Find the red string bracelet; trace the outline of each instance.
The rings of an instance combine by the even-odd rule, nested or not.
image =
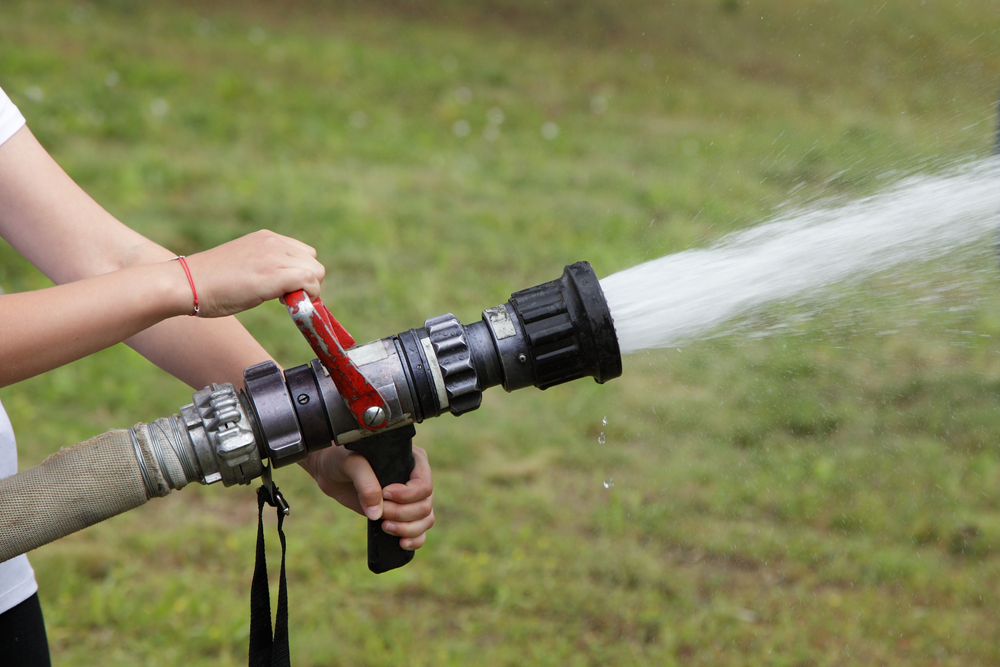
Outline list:
[[[184,256],[178,256],[172,259],[179,261],[185,273],[192,291],[194,303],[193,304],[193,310],[188,316],[197,316],[200,310],[199,301],[194,281],[191,272]]]

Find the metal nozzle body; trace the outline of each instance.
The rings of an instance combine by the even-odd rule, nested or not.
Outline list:
[[[385,400],[387,425],[378,432],[395,429],[449,412],[459,415],[480,407],[483,390],[500,385],[508,392],[530,386],[543,389],[588,376],[602,383],[621,375],[622,365],[614,324],[598,280],[588,262],[567,265],[561,278],[514,293],[507,302],[484,310],[481,320],[464,326],[451,313],[428,319],[422,326],[348,349],[351,360]],[[374,433],[358,424],[322,364],[317,360],[282,372],[272,361],[245,370],[245,387],[237,396],[230,385],[215,385],[195,394],[194,401],[157,430],[157,434],[170,431],[169,449],[176,450],[188,482],[246,484],[261,473],[265,459],[276,468],[304,459],[309,452],[335,444],[347,446]]]
[[[464,326],[450,313],[428,319],[423,326],[352,348],[347,354],[383,397],[389,410],[383,430],[397,428],[448,412],[458,415],[479,408],[483,390],[501,384],[507,392],[530,386],[542,389],[589,376],[602,383],[622,374],[621,356],[612,318],[595,272],[587,262],[568,265],[559,279],[517,292],[506,303],[484,310],[481,320]],[[334,444],[345,445],[373,434],[357,424],[322,365],[315,361],[282,373],[272,362],[247,369],[247,387],[244,397],[249,412],[253,414],[265,445],[260,454],[277,466],[298,460],[313,450]],[[293,415],[301,428],[294,437],[283,431],[279,447],[271,446],[273,423],[291,424]]]

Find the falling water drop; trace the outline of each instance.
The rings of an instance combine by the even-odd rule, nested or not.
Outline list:
[[[610,477],[608,477],[603,481],[604,488],[609,489],[613,487],[614,485],[614,479]]]

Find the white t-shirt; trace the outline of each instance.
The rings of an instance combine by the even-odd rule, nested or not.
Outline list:
[[[0,88],[0,145],[5,142],[18,130],[25,125],[25,119],[18,109],[4,92]]]
[[[37,585],[32,568],[26,556],[22,555],[0,564],[0,613],[8,610],[25,600],[37,591]],[[7,414],[0,403],[0,479],[17,473],[17,454],[15,437]],[[4,143],[25,124],[25,119],[6,94],[0,88],[0,144]]]
[[[33,571],[26,555],[21,555],[0,564],[0,613],[6,611],[27,599],[38,590]],[[0,479],[17,473],[17,457],[16,444],[10,421],[2,405],[0,405]]]

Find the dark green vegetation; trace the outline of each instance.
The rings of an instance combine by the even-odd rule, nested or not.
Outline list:
[[[517,289],[556,277],[565,263],[588,258],[601,276],[665,253],[703,245],[762,219],[787,202],[871,193],[886,177],[990,151],[999,74],[1000,23],[994,2],[792,2],[788,0],[635,2],[244,3],[4,2],[0,5],[0,84],[22,108],[32,128],[74,178],[118,217],[184,254],[264,226],[314,243],[329,270],[324,299],[360,341],[382,337],[449,310],[467,322]],[[1000,302],[986,285],[940,291],[935,305],[909,306],[924,290],[889,295],[874,289],[826,311],[788,336],[753,339],[737,336],[627,358],[624,378],[601,388],[587,381],[545,392],[489,393],[480,412],[423,424],[418,435],[435,464],[438,525],[412,565],[377,578],[365,569],[363,521],[325,500],[297,469],[278,476],[294,507],[289,530],[293,657],[296,665],[877,665],[1000,664]],[[57,665],[218,665],[245,663],[255,512],[251,489],[192,488],[33,553]],[[16,426],[25,465],[98,432],[175,412],[191,393],[122,347],[0,392]],[[271,303],[242,319],[285,364],[304,363],[310,354],[281,307]],[[0,248],[0,283],[7,292],[43,286],[45,281],[5,246]],[[945,266],[952,277],[990,264],[985,255]]]

